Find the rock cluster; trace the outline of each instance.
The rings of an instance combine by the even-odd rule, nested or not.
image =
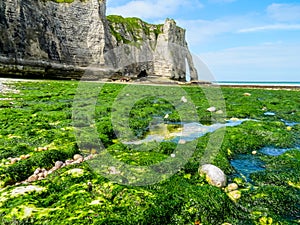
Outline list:
[[[234,183],[230,183],[225,189],[225,192],[227,192],[227,194],[230,198],[231,199],[234,201],[236,201],[241,198],[241,191],[238,190],[239,186],[238,188],[238,184]]]
[[[29,154],[25,155],[21,155],[20,157],[16,157],[14,158],[10,157],[7,159],[11,161],[7,163],[9,164],[13,164],[21,160],[24,160],[29,158],[32,156]]]
[[[54,166],[51,169],[47,170],[44,168],[37,168],[31,176],[30,176],[24,181],[17,183],[16,184],[16,185],[29,183],[32,182],[39,180],[41,180],[45,178],[50,174],[59,169],[69,165],[79,164],[85,161],[93,159],[96,155],[97,154],[91,154],[85,157],[79,154],[75,154],[72,159],[65,160],[65,162],[61,161],[56,161]]]

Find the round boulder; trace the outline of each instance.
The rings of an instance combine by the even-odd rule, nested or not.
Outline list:
[[[226,176],[223,171],[219,168],[211,164],[205,164],[201,166],[198,171],[201,176],[205,176],[206,179],[208,183],[214,186],[219,187],[225,187],[226,185],[227,180]]]
[[[64,163],[61,161],[56,161],[55,163],[55,167],[58,169],[62,167]]]
[[[81,159],[83,159],[83,156],[79,154],[75,154],[73,157],[74,161]]]

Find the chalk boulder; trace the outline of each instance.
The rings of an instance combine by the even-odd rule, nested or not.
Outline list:
[[[214,186],[219,187],[225,187],[227,182],[227,178],[223,171],[219,168],[211,164],[205,164],[201,166],[200,166],[198,171],[201,176],[205,176],[206,179],[208,183]]]

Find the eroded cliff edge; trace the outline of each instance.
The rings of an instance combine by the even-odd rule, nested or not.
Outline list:
[[[89,0],[85,1],[75,0],[71,3],[58,3],[51,1],[19,0],[0,0],[0,74],[9,75],[54,78],[72,78],[79,79],[88,67],[98,68],[93,73],[94,78],[101,78],[109,76],[114,71],[119,71],[124,74],[137,74],[144,69],[149,74],[167,77],[178,80],[185,80],[187,67],[193,80],[197,79],[197,72],[194,66],[185,38],[185,30],[177,26],[174,20],[167,19],[164,25],[154,25],[148,24],[136,18],[123,18],[119,16],[106,16],[106,0]]]

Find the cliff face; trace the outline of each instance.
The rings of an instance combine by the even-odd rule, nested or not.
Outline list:
[[[167,19],[164,24],[158,25],[148,24],[137,18],[125,18],[118,16],[108,16],[109,27],[112,34],[112,43],[114,47],[114,56],[122,56],[122,58],[119,57],[115,62],[119,63],[118,67],[130,71],[139,72],[137,71],[145,70],[150,74],[167,77],[178,80],[186,80],[186,71],[189,69],[191,80],[197,80],[197,72],[193,64],[192,57],[189,51],[185,38],[185,30],[177,26],[174,20],[170,19]]]
[[[68,77],[79,78],[85,66],[94,65],[104,68],[109,68],[123,70],[119,67],[125,66],[127,71],[134,73],[144,68],[147,72],[182,80],[184,76],[183,64],[177,69],[175,65],[176,61],[189,62],[191,72],[195,71],[193,67],[184,37],[184,30],[177,27],[174,21],[168,19],[164,25],[150,25],[138,20],[138,26],[131,26],[121,21],[107,20],[105,14],[106,5],[105,0],[94,0],[82,1],[76,0],[71,3],[56,3],[51,1],[19,0],[0,0],[0,73],[5,74]],[[172,51],[171,44],[187,49],[183,56]],[[130,65],[122,63],[128,54],[128,49],[135,59]],[[163,48],[168,50],[168,56],[163,55],[158,51]],[[124,56],[119,54],[120,49],[127,51]],[[195,74],[191,74],[195,80]],[[105,75],[99,73],[100,77]]]

